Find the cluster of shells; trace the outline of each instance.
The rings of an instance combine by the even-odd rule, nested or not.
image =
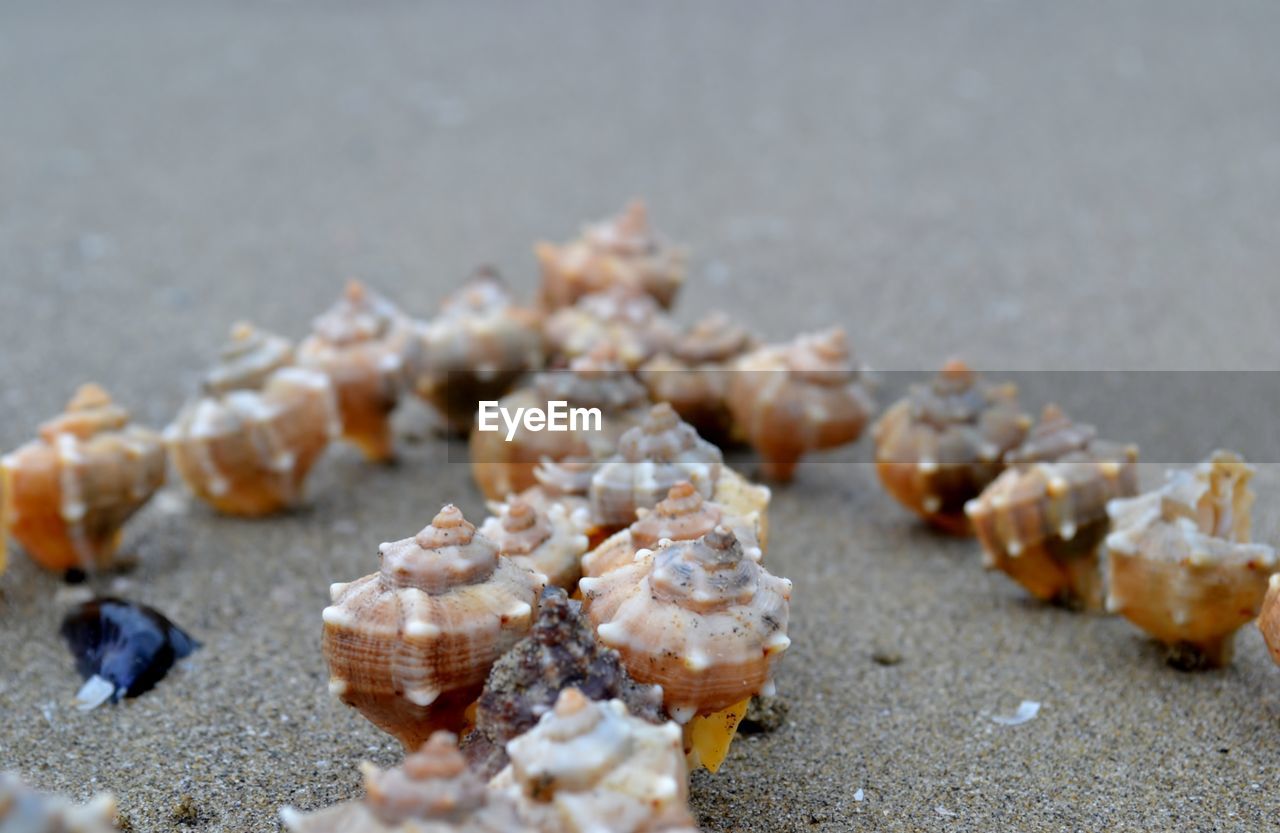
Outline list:
[[[684,254],[655,235],[639,202],[563,245],[538,244],[543,286],[536,304],[521,306],[493,270],[479,270],[426,323],[415,320],[377,293],[354,281],[300,343],[239,323],[198,390],[162,435],[140,427],[98,386],[87,385],[29,442],[0,461],[5,529],[32,559],[54,571],[109,569],[117,555],[122,526],[164,482],[169,461],[191,493],[222,514],[264,517],[305,500],[305,480],[332,442],[346,441],[377,462],[396,454],[391,415],[408,396],[432,406],[444,431],[469,435],[473,475],[491,514],[474,524],[447,504],[421,529],[381,545],[370,573],[336,583],[320,618],[331,693],[404,744],[404,763],[386,771],[365,765],[365,798],[317,812],[282,811],[291,831],[690,831],[689,769],[719,769],[752,697],[767,696],[786,648],[792,583],[765,568],[770,490],[727,466],[720,447],[740,443],[756,449],[768,480],[790,480],[804,455],[856,442],[876,411],[872,390],[839,328],[804,334],[785,344],[764,344],[722,312],[680,329],[668,314],[684,279]],[[1120,613],[1162,641],[1185,668],[1225,664],[1236,629],[1256,618],[1280,663],[1280,582],[1274,550],[1249,541],[1250,467],[1227,451],[1139,496],[1136,446],[1104,442],[1051,405],[1037,424],[1021,410],[1014,386],[989,382],[954,360],[883,413],[872,430],[877,471],[887,492],[941,530],[980,538],[987,567],[1003,571],[1039,599]],[[553,433],[515,424],[510,433],[480,431],[475,415],[482,400],[512,412],[558,401],[601,413],[600,425]]]

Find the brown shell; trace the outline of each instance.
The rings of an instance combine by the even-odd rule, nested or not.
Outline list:
[[[1111,525],[1105,508],[1109,500],[1138,493],[1137,448],[1098,441],[1092,426],[1073,423],[1058,407],[1049,405],[1025,442],[1004,457],[1011,465],[965,508],[985,552],[984,563],[988,569],[1001,569],[1039,599],[1092,610],[1102,609],[1103,597],[1099,552]]]
[[[322,371],[330,378],[336,392],[344,439],[357,446],[369,460],[384,461],[395,456],[390,417],[420,361],[420,340],[411,321],[385,298],[353,281],[348,284],[344,297],[313,321],[313,333],[299,345],[297,358],[300,365]]]
[[[160,436],[151,430],[129,425],[129,416],[99,385],[82,385],[61,415],[40,425],[39,437],[0,459],[0,487],[4,528],[36,562],[49,570],[64,571],[75,568],[90,571],[111,566],[119,544],[121,527],[165,481],[165,454]],[[4,561],[5,542],[0,541],[0,568]]]
[[[620,363],[628,370],[634,370],[655,354],[669,347],[676,337],[675,327],[655,300],[640,290],[624,287],[615,288],[583,296],[573,306],[561,308],[548,316],[544,326],[544,332],[554,365],[563,366],[574,358],[589,354],[600,344],[607,344],[614,350]]]
[[[766,477],[783,481],[790,480],[801,457],[808,452],[838,447],[856,441],[876,406],[852,357],[845,332],[839,328],[801,336],[789,344],[769,346],[750,352],[736,361],[730,378],[727,401],[736,431],[761,454]]]
[[[417,368],[416,391],[443,416],[449,429],[461,433],[468,431],[475,420],[478,404],[481,400],[497,400],[508,392],[524,373],[541,366],[543,360],[542,339],[537,315],[532,311],[517,306],[506,285],[494,270],[483,267],[442,304],[440,315],[421,327],[423,354]]]
[[[1250,508],[1254,495],[1247,485],[1255,470],[1234,453],[1220,451],[1194,469],[1174,472],[1162,488],[1135,498],[1112,501],[1108,508],[1114,530],[1106,539],[1108,554],[1108,610],[1121,614],[1170,648],[1170,663],[1186,669],[1222,666],[1230,662],[1235,631],[1257,617],[1272,574],[1280,564],[1272,547],[1249,543]]]
[[[1275,662],[1280,666],[1280,573],[1272,575],[1257,624]]]
[[[494,661],[529,631],[543,578],[498,555],[496,545],[479,535],[454,506],[446,506],[416,537],[380,546],[381,571],[355,581],[331,587],[332,605],[324,610],[324,653],[330,669],[330,690],[376,725],[401,740],[408,750],[418,747],[435,729],[461,729],[464,710],[475,700]]]
[[[562,245],[540,242],[534,247],[542,272],[541,304],[551,310],[571,305],[584,295],[618,286],[641,290],[651,296],[664,307],[670,307],[685,278],[685,253],[663,242],[650,227],[644,202],[634,199],[618,217],[586,226],[579,238]]]
[[[545,576],[546,583],[558,587],[573,589],[581,574],[581,558],[588,548],[587,523],[583,514],[571,514],[563,504],[555,504],[543,509],[530,502],[517,498],[495,507],[495,515],[487,518],[478,532],[496,545],[499,553],[525,568]]]
[[[893,497],[937,527],[959,535],[973,532],[964,511],[965,503],[974,498],[1005,469],[1004,455],[1024,441],[1033,419],[1019,410],[1015,385],[987,383],[960,360],[950,360],[929,386],[914,385],[908,395],[890,408],[873,428],[877,471],[885,488]]]

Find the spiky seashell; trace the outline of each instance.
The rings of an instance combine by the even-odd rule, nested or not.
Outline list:
[[[235,326],[217,364],[206,374],[202,396],[188,403],[165,432],[165,441],[176,469],[193,493],[222,513],[252,516],[267,514],[292,506],[300,500],[306,476],[340,428],[335,396],[328,377],[319,371],[290,366],[293,353],[288,341],[242,323]]]
[[[626,705],[618,700],[595,702],[573,687],[560,693],[553,710],[544,715],[533,729],[507,743],[511,763],[491,781],[491,788],[515,802],[520,817],[540,833],[587,833],[594,830],[615,833],[650,833],[694,825],[688,806],[687,769],[684,761],[680,728],[670,722],[654,725],[628,714]]]
[[[4,833],[113,833],[118,830],[116,823],[117,808],[114,798],[105,794],[96,797],[86,804],[78,805],[61,796],[44,794],[29,789],[15,773],[0,772],[0,830]]]
[[[439,316],[421,327],[423,351],[415,382],[418,394],[431,403],[444,418],[449,429],[461,433],[468,431],[475,420],[478,403],[483,400],[496,400],[507,393],[522,375],[542,365],[542,338],[537,315],[531,310],[517,306],[507,286],[492,268],[481,268],[457,291],[443,302]]]
[[[1189,470],[1173,472],[1163,487],[1135,498],[1114,500],[1108,505],[1113,531],[1107,536],[1109,593],[1106,608],[1123,616],[1170,648],[1169,663],[1185,669],[1226,666],[1231,660],[1235,631],[1257,617],[1271,576],[1280,566],[1274,548],[1250,542],[1250,509],[1255,496],[1248,484],[1255,470],[1234,452],[1217,451],[1205,462]]]
[[[1096,440],[1093,426],[1073,423],[1057,406],[1049,405],[1025,442],[1005,455],[1009,467],[966,506],[966,512],[983,547],[985,567],[1002,570],[1039,599],[1092,610],[1102,608],[1103,594],[1099,552],[1111,525],[1105,508],[1109,500],[1138,494],[1137,447]]]
[[[496,544],[499,554],[534,572],[543,574],[550,585],[573,589],[581,574],[581,559],[588,547],[586,512],[570,513],[563,504],[554,504],[544,510],[527,501],[517,498],[496,507],[496,513],[484,521],[478,534]]]
[[[629,370],[636,369],[652,356],[669,347],[676,337],[675,327],[655,300],[640,290],[623,286],[583,296],[572,306],[562,308],[549,315],[543,327],[553,363],[562,365],[575,358],[589,353],[601,344],[608,344],[613,348],[621,364]]]
[[[575,359],[566,370],[546,371],[537,375],[531,386],[519,389],[500,400],[499,406],[514,416],[522,408],[546,409],[549,402],[564,402],[568,408],[599,408],[601,415],[600,431],[590,430],[548,431],[530,431],[521,423],[509,442],[505,426],[497,431],[479,431],[479,425],[473,428],[470,439],[470,453],[473,477],[487,498],[497,500],[537,485],[534,469],[543,461],[559,461],[568,458],[601,459],[611,454],[620,435],[644,416],[648,402],[645,390],[634,377],[623,369],[607,346],[590,355]]]
[[[723,465],[723,456],[718,448],[702,439],[666,402],[652,406],[642,422],[626,431],[619,439],[617,453],[602,464],[593,475],[589,493],[593,520],[604,526],[618,528],[635,521],[637,509],[652,507],[665,497],[672,486],[681,481],[688,481],[705,497],[712,497]]]
[[[736,432],[761,454],[766,477],[784,481],[791,479],[802,454],[837,447],[856,441],[876,406],[853,358],[844,330],[836,328],[801,336],[789,344],[768,346],[750,352],[735,361],[729,378],[727,400]]]
[[[419,749],[409,753],[399,767],[383,770],[367,762],[361,765],[366,794],[362,800],[349,801],[317,812],[304,813],[289,807],[281,808],[281,820],[290,833],[518,833],[526,829],[516,816],[514,804],[495,792],[490,792],[481,776],[469,769],[452,732],[438,731]]]
[[[1015,384],[989,384],[960,360],[949,360],[930,385],[913,385],[908,395],[890,408],[873,428],[876,466],[881,482],[890,495],[940,529],[957,534],[971,534],[972,529],[963,508],[1005,469],[1004,455],[1024,441],[1033,419],[1019,409]]]
[[[463,747],[472,766],[491,777],[507,764],[506,743],[531,729],[542,715],[550,711],[561,691],[574,687],[593,700],[620,699],[632,714],[652,723],[664,722],[661,687],[634,683],[626,672],[616,651],[600,645],[578,602],[571,600],[563,589],[548,586],[540,601],[538,615],[530,633],[495,663],[477,705],[475,728],[464,740]]]
[[[649,225],[646,207],[641,200],[632,200],[618,217],[585,226],[579,238],[559,246],[545,242],[538,243],[534,249],[542,271],[541,302],[546,309],[554,309],[571,305],[584,295],[618,286],[641,290],[650,295],[664,307],[670,307],[685,278],[685,253],[661,240]]]
[[[129,412],[114,403],[103,388],[89,383],[78,389],[63,413],[39,426],[39,437],[0,458],[0,488],[4,528],[40,566],[56,571],[75,569],[90,571],[111,566],[119,544],[122,526],[165,481],[165,452],[160,436],[151,430],[129,424]],[[0,566],[5,560],[6,541],[0,540]]]
[[[619,651],[630,674],[638,681],[662,685],[667,712],[683,724],[696,715],[717,712],[756,694],[771,693],[774,668],[790,642],[786,634],[792,582],[772,575],[748,555],[732,531],[723,525],[692,541],[663,541],[658,548],[597,578],[584,578],[580,583],[585,609],[603,643]]]
[[[583,574],[590,577],[600,576],[618,567],[633,563],[639,551],[656,549],[663,540],[681,541],[700,538],[722,524],[730,528],[738,538],[747,556],[760,562],[764,553],[758,537],[758,512],[746,517],[736,515],[715,502],[708,500],[688,481],[681,481],[670,488],[668,495],[651,510],[638,510],[639,518],[627,528],[611,536],[583,557],[581,564]]]
[[[1267,592],[1257,624],[1271,653],[1273,659],[1280,665],[1280,573],[1272,575]]]
[[[297,357],[300,365],[324,372],[330,379],[336,392],[344,439],[358,447],[369,460],[386,461],[394,455],[390,417],[421,360],[421,343],[412,322],[389,301],[356,281],[350,281],[341,300],[313,321],[313,333],[298,346]]]
[[[644,364],[638,374],[654,400],[667,402],[704,437],[721,444],[731,441],[732,420],[727,403],[731,362],[759,345],[748,329],[733,322],[722,312],[714,312],[701,319],[673,342],[669,348]]]
[[[330,669],[330,690],[376,725],[400,739],[407,749],[417,748],[436,729],[461,729],[465,709],[475,700],[494,661],[529,631],[544,578],[499,555],[496,546],[477,532],[456,507],[448,505],[415,537],[380,545],[381,571],[355,581],[331,586],[332,605],[324,610],[324,653]]]

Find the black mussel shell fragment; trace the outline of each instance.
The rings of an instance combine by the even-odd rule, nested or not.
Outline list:
[[[165,616],[150,607],[110,597],[101,597],[79,604],[63,620],[60,632],[75,658],[77,669],[86,682],[77,695],[77,703],[83,709],[91,709],[107,701],[116,702],[122,697],[135,697],[149,690],[162,679],[176,661],[191,654],[200,645]]]

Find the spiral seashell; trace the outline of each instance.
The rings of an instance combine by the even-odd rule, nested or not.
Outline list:
[[[162,441],[155,432],[129,424],[129,413],[114,403],[103,388],[89,383],[79,388],[62,414],[40,425],[38,438],[0,458],[0,487],[4,528],[39,565],[54,571],[103,569],[111,566],[119,544],[121,528],[165,481],[165,456]],[[5,561],[5,542],[0,540],[0,568]]]
[[[439,315],[421,328],[423,354],[417,369],[416,388],[418,394],[437,409],[452,432],[465,433],[473,425],[479,401],[497,399],[506,394],[523,374],[542,365],[542,338],[536,313],[516,306],[509,290],[496,271],[490,268],[481,268],[456,292],[444,301]]]
[[[529,631],[544,578],[499,555],[495,545],[477,532],[456,507],[447,504],[417,536],[380,546],[381,571],[355,581],[331,586],[332,605],[324,610],[324,653],[330,669],[330,690],[384,731],[396,736],[409,750],[418,747],[435,729],[460,729],[465,708],[478,697],[492,663]]]
[[[301,500],[305,478],[340,428],[335,396],[328,377],[321,372],[291,366],[292,349],[286,339],[262,332],[245,323],[235,325],[218,363],[205,376],[203,396],[188,403],[164,433],[173,464],[191,491],[219,511],[235,515],[258,516],[286,509]]]
[[[27,787],[15,773],[0,772],[0,831],[16,833],[113,833],[118,830],[116,823],[117,810],[114,798],[107,794],[100,795],[83,805],[76,805],[62,796],[41,794]]]
[[[914,385],[906,397],[893,405],[873,427],[877,472],[888,494],[938,528],[959,535],[973,532],[964,511],[965,504],[976,496],[1004,470],[1004,455],[1024,441],[1033,419],[1020,411],[1014,384],[989,384],[960,360],[949,360],[929,386]]]
[[[790,642],[786,635],[792,582],[772,575],[748,555],[732,531],[723,525],[693,541],[664,541],[656,549],[597,578],[584,578],[580,583],[585,609],[602,643],[619,651],[628,670],[637,681],[662,685],[667,710],[677,722],[686,723],[696,715],[719,711],[759,693],[772,693],[772,676],[778,661]]]
[[[369,460],[388,461],[394,454],[390,417],[421,360],[419,339],[412,322],[389,301],[356,281],[350,281],[342,298],[313,322],[313,333],[298,346],[297,359],[301,366],[321,371],[329,377],[336,393],[344,438],[359,448]]]
[[[553,709],[541,718],[535,728],[507,743],[511,763],[491,781],[491,788],[515,803],[521,819],[540,833],[582,833],[607,830],[611,833],[650,833],[694,826],[688,805],[687,770],[681,748],[680,728],[669,722],[656,726],[629,715],[626,706],[619,700],[594,702],[572,687],[560,694]]]
[[[1103,594],[1099,552],[1111,525],[1106,509],[1108,500],[1138,494],[1137,447],[1097,441],[1094,427],[1072,422],[1057,406],[1049,405],[1024,443],[1004,456],[1010,466],[975,499],[966,504],[966,512],[985,551],[984,564],[989,569],[1001,569],[1039,599],[1092,610],[1103,607]]]
[[[1273,574],[1269,582],[1269,588],[1265,597],[1257,624],[1271,653],[1272,658],[1280,665],[1280,574]]]
[[[564,505],[554,504],[544,510],[527,501],[517,498],[498,506],[495,515],[488,518],[480,527],[479,534],[495,544],[499,553],[533,572],[545,575],[548,585],[573,589],[581,574],[581,559],[588,547],[586,513],[570,514]]]
[[[524,829],[516,815],[513,803],[490,791],[481,777],[469,769],[452,733],[440,731],[433,734],[421,748],[408,754],[400,766],[384,771],[367,762],[361,765],[367,795],[362,800],[350,801],[313,813],[303,813],[289,807],[281,808],[281,820],[290,833],[516,833]]]
[[[763,347],[741,357],[733,364],[727,399],[736,431],[762,455],[765,476],[782,481],[790,480],[803,453],[841,446],[856,441],[876,406],[853,359],[844,330],[837,328],[823,332],[801,336],[789,344]]]
[[[1255,470],[1233,452],[1217,451],[1206,461],[1189,470],[1173,472],[1163,487],[1135,498],[1114,500],[1108,506],[1113,531],[1107,536],[1109,592],[1107,610],[1120,614],[1170,648],[1169,663],[1185,670],[1226,666],[1231,660],[1235,630],[1257,618],[1272,573],[1280,566],[1274,548],[1250,542],[1250,509],[1255,496],[1248,484]]]
[[[685,278],[685,253],[662,242],[649,225],[646,207],[641,200],[633,200],[618,217],[586,226],[579,238],[562,245],[540,242],[534,248],[542,270],[541,304],[551,310],[571,305],[584,295],[618,286],[640,290],[651,296],[666,309],[670,307]]]
[[[610,344],[624,368],[634,370],[651,357],[668,347],[676,339],[676,330],[662,309],[652,297],[637,289],[620,286],[583,296],[573,305],[556,310],[545,320],[544,331],[554,364],[563,365],[574,358],[588,354],[600,344]]]
[[[583,557],[581,564],[583,575],[597,577],[617,568],[634,562],[639,551],[656,549],[663,540],[679,541],[696,540],[722,524],[732,530],[742,545],[746,556],[758,562],[762,560],[763,550],[758,537],[758,514],[753,512],[749,517],[738,516],[715,502],[708,500],[688,481],[681,481],[670,488],[666,497],[651,510],[638,510],[639,518],[626,529],[619,531]]]
[[[712,497],[723,463],[723,457],[719,449],[699,437],[692,427],[682,421],[669,404],[660,403],[653,406],[643,421],[625,432],[618,441],[618,453],[603,463],[594,474],[589,492],[594,520],[605,527],[619,528],[635,520],[637,509],[652,507],[665,497],[672,486],[681,481],[689,481],[705,497]]]

